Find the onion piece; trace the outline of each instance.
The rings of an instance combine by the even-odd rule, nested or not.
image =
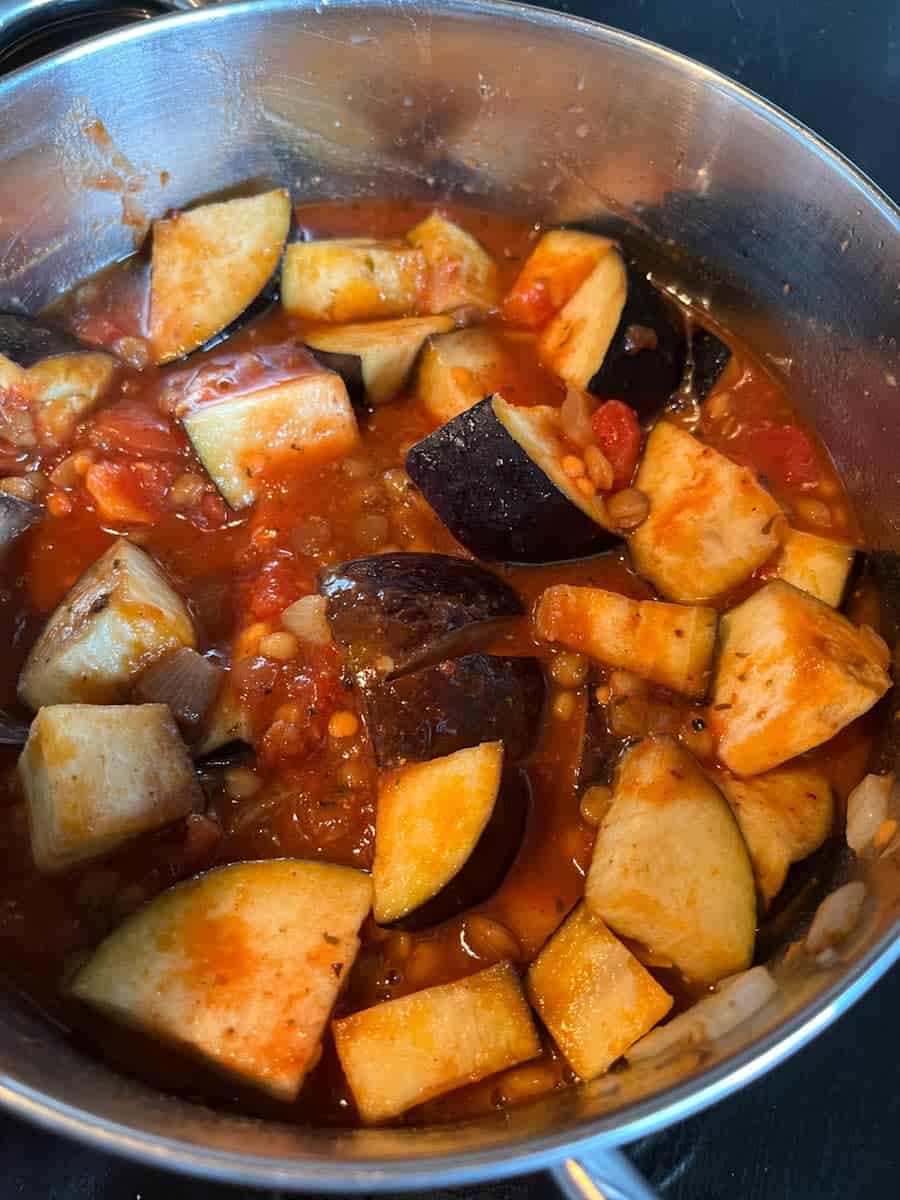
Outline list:
[[[326,645],[332,641],[331,629],[326,616],[327,598],[320,595],[309,595],[301,598],[286,608],[281,615],[282,626],[302,641],[314,645]]]
[[[190,648],[182,647],[157,660],[143,671],[135,684],[132,695],[136,703],[166,703],[183,733],[188,737],[195,733],[215,699],[224,676],[223,668]]]
[[[851,793],[847,800],[846,841],[855,854],[860,854],[871,845],[877,832],[889,815],[889,804],[895,780],[892,772],[881,775],[869,773]]]
[[[723,1037],[764,1007],[777,992],[777,984],[765,966],[757,966],[721,982],[714,993],[700,1000],[689,1009],[643,1037],[626,1052],[627,1061],[634,1063],[655,1057],[673,1048],[709,1042]]]
[[[560,409],[560,426],[566,437],[575,445],[583,449],[595,443],[591,419],[593,411],[593,401],[587,393],[577,388],[570,386],[567,390],[566,396]]]
[[[817,910],[805,940],[805,947],[810,954],[818,955],[844,940],[852,933],[858,922],[866,896],[866,886],[860,881],[851,881],[824,898]]]

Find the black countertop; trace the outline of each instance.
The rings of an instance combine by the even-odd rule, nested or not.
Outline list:
[[[900,1055],[900,970],[896,970],[834,1027],[765,1078],[700,1115],[629,1148],[633,1160],[667,1200],[879,1200],[900,1195],[900,1088],[896,1079]],[[900,9],[896,0],[862,0],[857,4],[828,0],[715,0],[705,4],[673,0],[584,1],[547,5],[607,22],[679,50],[734,77],[804,121],[852,159],[895,199],[900,199]],[[239,1200],[250,1192],[183,1179],[104,1156],[0,1116],[0,1197],[50,1200]],[[444,1194],[488,1200],[536,1200],[554,1195],[553,1184],[542,1174],[501,1184]]]

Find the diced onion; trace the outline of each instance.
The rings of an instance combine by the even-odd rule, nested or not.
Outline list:
[[[311,595],[300,598],[281,613],[281,622],[284,628],[295,635],[300,641],[315,645],[326,645],[332,641],[331,631],[326,615],[326,598],[318,595]]]
[[[216,697],[224,674],[223,668],[205,658],[191,648],[183,647],[152,663],[138,678],[133,695],[136,701],[146,703],[164,703],[168,705],[175,719],[184,731],[192,731],[199,726]]]
[[[722,1038],[763,1008],[777,992],[777,984],[766,967],[758,966],[722,981],[714,993],[702,999],[685,1012],[643,1037],[627,1051],[626,1058],[631,1062],[638,1062],[655,1057],[677,1046],[693,1045]]]
[[[560,410],[560,426],[566,437],[575,445],[583,449],[593,444],[594,438],[591,421],[593,409],[593,402],[588,394],[575,387],[569,387]]]
[[[805,941],[806,950],[813,955],[818,955],[847,938],[857,925],[866,895],[865,885],[860,881],[854,881],[846,884],[825,898],[818,907]]]
[[[847,844],[859,855],[871,845],[877,832],[889,815],[889,804],[894,782],[894,773],[880,775],[869,773],[849,795],[847,804],[846,835]]]

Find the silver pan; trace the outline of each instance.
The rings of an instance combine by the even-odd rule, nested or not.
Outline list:
[[[710,70],[649,43],[575,18],[488,0],[389,2],[258,0],[143,22],[44,59],[0,82],[0,305],[38,309],[82,278],[131,251],[150,220],[165,210],[249,183],[285,183],[306,200],[390,195],[466,201],[543,220],[627,222],[647,243],[658,276],[736,328],[783,374],[817,426],[850,488],[879,561],[890,572],[900,541],[900,353],[900,212],[853,166],[782,112]],[[636,1069],[495,1116],[440,1128],[337,1131],[270,1124],[211,1111],[131,1081],[83,1055],[57,1030],[11,995],[0,999],[0,1102],[11,1112],[102,1149],[188,1173],[281,1189],[352,1192],[462,1184],[549,1166],[567,1194],[638,1200],[651,1194],[614,1148],[695,1112],[775,1066],[849,1008],[900,956],[900,870],[888,859],[864,870],[869,895],[861,924],[841,955],[827,967],[780,967],[777,1001],[702,1057]],[[8,0],[0,5],[0,41],[22,31],[24,21],[78,12],[79,0]],[[850,855],[833,864],[833,885],[861,873]]]

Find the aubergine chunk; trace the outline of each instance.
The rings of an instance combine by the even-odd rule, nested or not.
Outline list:
[[[206,205],[155,222],[153,230],[149,319],[149,335],[156,363],[168,362],[199,347],[242,314],[266,287],[277,268],[290,227],[291,207],[287,190],[277,189],[265,193]]]
[[[477,653],[434,664],[392,680],[377,680],[363,683],[366,723],[379,766],[386,767],[440,757],[485,741],[500,740],[504,743],[507,763],[518,762],[530,754],[537,742],[545,695],[545,679],[538,659],[531,657],[506,657]]]
[[[539,599],[534,612],[534,626],[537,636],[588,656],[610,667],[626,670],[672,690],[700,699],[706,694],[711,676],[718,619],[715,609],[698,606],[675,605],[657,601],[637,601],[602,588],[578,587],[560,584],[547,588]]]
[[[442,922],[488,898],[498,888],[518,852],[524,832],[531,792],[524,772],[504,769],[504,744],[494,741],[463,749],[449,755],[385,772],[379,780],[373,873],[375,921],[416,930]]]
[[[658,421],[647,441],[634,485],[650,499],[650,514],[629,538],[629,550],[636,571],[651,582],[665,599],[685,604],[701,603],[719,597],[742,584],[777,551],[787,523],[780,507],[751,470],[736,463],[670,421]]]
[[[630,747],[618,767],[611,804],[599,828],[585,890],[585,905],[614,931],[667,958],[688,978],[709,984],[748,967],[752,963],[756,926],[756,890],[750,857],[738,825],[725,799],[690,754],[669,737],[653,736]]]
[[[513,407],[498,394],[481,401],[414,445],[406,456],[407,473],[455,538],[482,560],[516,563],[545,563],[589,556],[611,548],[620,538],[606,526],[602,501],[582,495],[559,465],[566,451],[560,437],[559,410],[548,406]]]
[[[558,229],[545,232],[536,244],[503,302],[504,316],[514,324],[532,327],[539,326],[563,307],[597,266],[600,260],[616,246],[610,238],[578,230]]]
[[[834,817],[834,804],[830,782],[820,771],[805,765],[801,761],[752,778],[739,779],[722,772],[717,777],[717,782],[730,805],[739,825],[750,855],[763,907],[767,908],[784,885],[791,865],[808,857],[822,845],[831,833]]]
[[[720,643],[712,698],[711,727],[718,744],[718,758],[734,774],[742,777],[759,775],[826,742],[875,705],[891,686],[889,646],[869,627],[859,627],[813,596],[776,578],[726,614],[720,622]]]
[[[292,243],[285,251],[281,280],[281,301],[286,313],[303,321],[344,323],[367,321],[406,316],[420,311],[426,269],[424,255],[420,250],[400,242],[380,242],[366,238],[339,238]]]
[[[359,558],[321,571],[318,591],[327,598],[327,616],[334,638],[346,648],[355,670],[375,669],[379,675],[391,676],[469,650],[473,644],[494,634],[500,625],[524,614],[523,604],[514,589],[477,563],[450,556],[426,553],[395,553]]]
[[[388,1120],[419,1104],[540,1055],[540,1040],[514,967],[506,960],[475,974],[380,1003],[332,1023],[339,1058],[363,1121],[368,1124]]]
[[[280,381],[270,386],[196,406],[182,417],[182,425],[197,455],[229,507],[237,511],[251,506],[258,497],[263,474],[275,467],[289,467],[296,464],[305,468],[338,460],[351,451],[359,440],[359,429],[343,380],[331,371],[319,370]]]
[[[113,704],[125,699],[137,675],[158,658],[183,646],[195,647],[196,631],[186,604],[155,560],[139,547],[121,537],[82,574],[52,614],[32,648],[19,676],[18,691],[23,703],[35,710],[48,705],[84,703]]]
[[[539,342],[539,352],[545,364],[568,383],[602,397],[614,397],[626,401],[643,419],[659,414],[681,382],[687,359],[687,340],[682,317],[674,306],[633,265],[626,265],[618,249],[611,249],[544,330]]]
[[[433,335],[445,334],[454,328],[452,318],[438,316],[402,318],[390,321],[366,322],[340,326],[327,326],[306,332],[304,342],[323,365],[342,377],[353,405],[364,410],[375,408],[393,400],[405,385],[426,340]]]
[[[851,545],[798,530],[789,529],[775,561],[775,569],[777,577],[835,608],[839,607],[847,589],[847,584],[856,556],[856,549]]]
[[[717,335],[705,328],[700,327],[694,330],[691,339],[691,355],[692,361],[691,388],[694,396],[699,402],[705,400],[715,387],[732,359],[732,351]]]
[[[72,995],[99,1012],[199,1059],[231,1079],[286,1102],[292,1101],[319,1057],[320,1043],[342,983],[350,971],[359,947],[359,930],[371,907],[371,880],[359,870],[322,862],[283,859],[236,863],[215,869],[174,886],[140,908],[100,944],[72,981]]]
[[[0,492],[0,561],[21,536],[40,518],[42,511],[39,506],[10,494]]]
[[[585,1081],[601,1075],[638,1040],[666,1016],[672,1006],[673,1000],[639,961],[584,904],[580,905],[544,946],[528,971],[527,991],[532,1004],[573,1070]]]
[[[498,390],[505,376],[510,375],[511,365],[508,347],[493,331],[483,327],[473,327],[450,332],[431,339],[424,350],[417,371],[415,393],[420,405],[435,422],[442,424],[454,418]]]
[[[28,806],[33,859],[40,872],[55,872],[105,854],[136,837],[188,815],[201,802],[200,786],[188,753],[166,704],[113,705],[65,704],[42,707],[36,716],[17,768]]]
[[[425,309],[431,313],[443,313],[470,306],[486,311],[496,307],[498,298],[496,264],[490,255],[471,234],[436,211],[407,233],[407,241],[423,254],[426,268],[424,293]]]
[[[0,410],[0,436],[21,448],[29,448],[40,442],[58,446],[71,436],[77,423],[95,407],[110,385],[115,367],[114,359],[106,354],[88,349],[63,330],[34,319],[14,314],[0,314],[0,389],[18,396],[21,404]]]

